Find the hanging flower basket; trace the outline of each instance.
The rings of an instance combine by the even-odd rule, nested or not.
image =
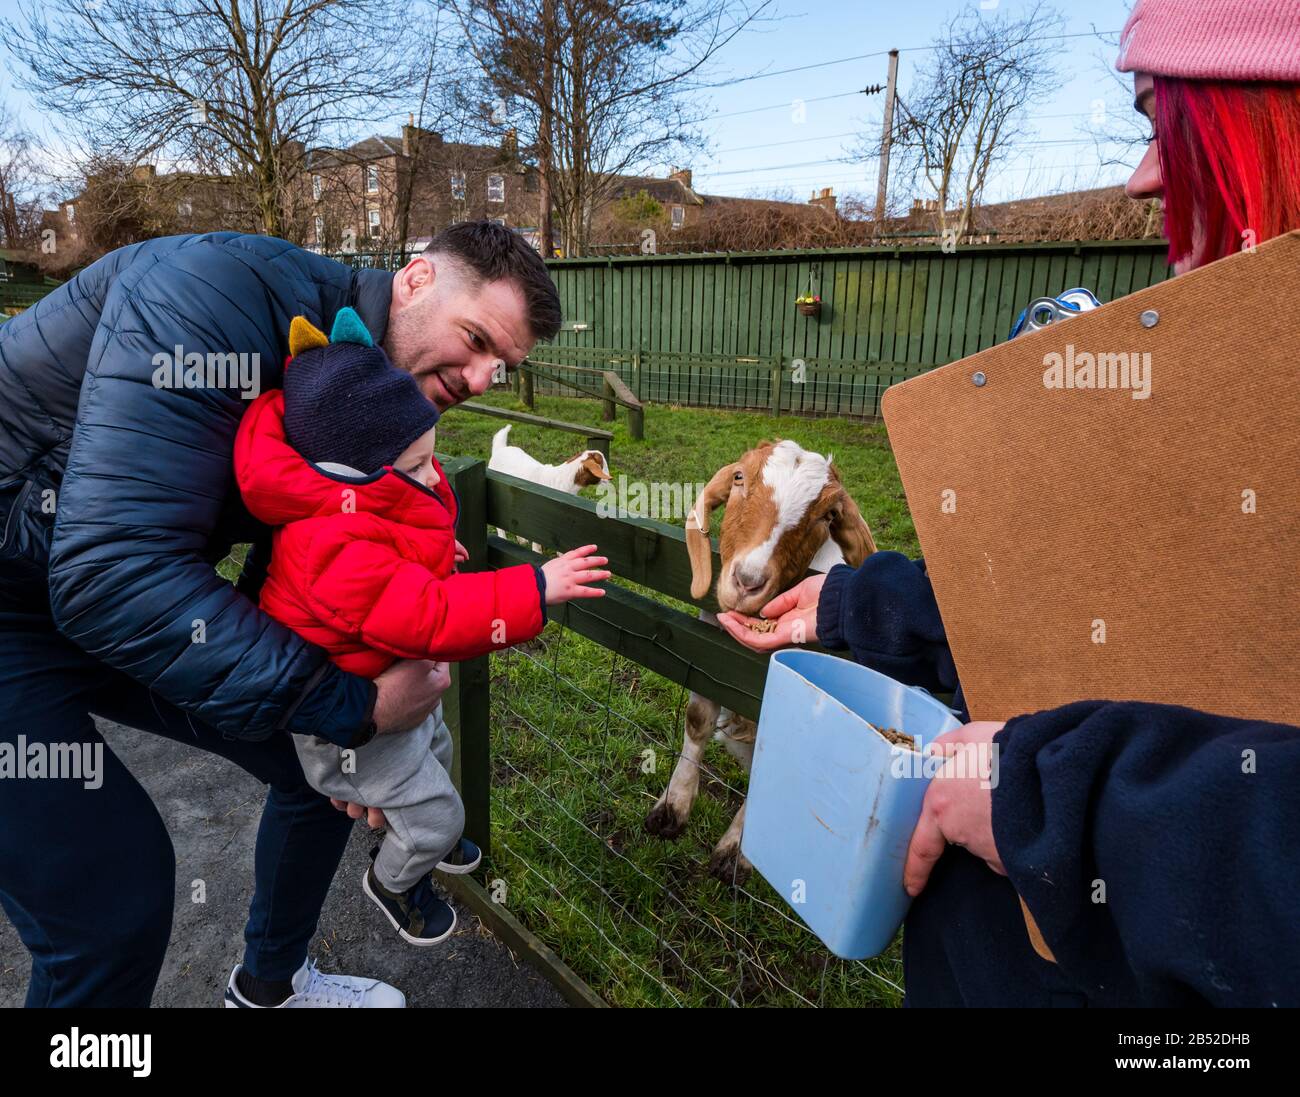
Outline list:
[[[796,298],[796,306],[799,313],[805,316],[814,317],[819,316],[821,311],[821,299],[819,295],[804,294]]]

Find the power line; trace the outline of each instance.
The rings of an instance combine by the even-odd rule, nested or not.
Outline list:
[[[806,176],[767,182],[755,182],[753,186],[775,186],[797,188],[836,185],[869,191],[876,185],[874,180],[861,175],[837,175],[821,174],[816,176]],[[1090,169],[1084,169],[1076,162],[1069,163],[1038,165],[1025,165],[1000,169],[996,175],[990,177],[990,182],[996,182],[998,177],[1014,173],[1061,171],[1072,168],[1080,170],[1081,174],[1092,175],[1103,173],[1110,167],[1120,167],[1116,165],[1107,166],[1097,165]],[[734,183],[735,188],[746,187],[746,183]],[[746,197],[743,195],[731,195],[731,197]]]
[[[773,148],[788,145],[814,142],[824,140],[833,140],[846,137],[855,137],[863,135],[857,131],[848,131],[844,133],[797,139],[780,142],[775,142],[717,150],[717,155],[757,149]]]
[[[1050,139],[1017,142],[1010,151],[1028,147],[1050,147],[1104,144],[1125,144],[1127,139],[1097,134],[1093,137]],[[866,137],[861,131],[847,131],[843,133],[805,138],[718,150],[715,155],[760,149],[775,148],[790,145],[833,140],[849,137]],[[859,159],[865,161],[875,158],[878,154],[863,154]],[[838,162],[834,157],[826,163]]]
[[[740,175],[835,164],[867,162],[871,157],[850,157],[826,158],[819,160],[757,166],[744,169],[730,169],[723,171],[710,171],[703,173],[712,176]],[[1020,142],[1017,147],[1055,147],[1096,144],[1096,139],[1090,138],[1078,139],[1054,139],[1039,141]],[[1103,143],[1120,143],[1112,139],[1103,139]],[[753,148],[776,147],[773,145],[760,145]],[[827,137],[808,140],[829,140],[834,138]],[[783,144],[797,144],[801,141],[790,141]],[[853,133],[840,136],[854,136]]]
[[[888,56],[891,50],[883,50],[864,54],[743,77],[700,86],[703,88],[718,88],[734,86],[739,84],[767,78],[829,67],[829,66]],[[1091,31],[1042,37],[1036,41],[1057,41],[1085,37],[1100,37],[1104,35],[1114,35],[1120,32],[1099,32]],[[900,53],[927,52],[942,48],[942,45],[931,44],[926,46],[901,48]]]
[[[767,106],[720,114],[711,116],[710,120],[734,117],[778,109],[790,109],[794,102],[801,102],[806,105],[825,101],[866,94],[869,89],[859,89],[854,91],[823,96],[810,99],[779,103]]]

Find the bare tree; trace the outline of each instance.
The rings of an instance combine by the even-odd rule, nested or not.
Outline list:
[[[696,127],[707,116],[698,94],[706,86],[701,74],[718,52],[768,7],[771,0],[442,0],[460,22],[469,48],[481,71],[480,83],[492,124],[517,130],[520,144],[536,156],[541,186],[544,237],[548,210],[554,207],[567,255],[583,255],[589,240],[593,215],[613,199],[629,166],[658,163],[703,145]]]
[[[301,221],[299,177],[304,169],[306,148],[340,134],[408,94],[413,80],[405,52],[412,11],[382,0],[155,0],[47,0],[42,4],[24,3],[20,20],[2,22],[6,41],[23,74],[22,85],[94,154],[127,163],[160,157],[199,171],[230,175],[246,187],[264,232],[280,234]]]
[[[930,57],[906,97],[900,97],[900,118],[894,144],[902,168],[912,180],[922,181],[933,196],[938,232],[963,236],[970,230],[972,214],[997,166],[1005,160],[1031,125],[1030,108],[1053,91],[1061,79],[1054,62],[1061,51],[1057,39],[1064,24],[1059,12],[1041,2],[1017,14],[1002,9],[995,14],[969,8],[954,19],[942,36],[935,40]]]
[[[33,139],[6,104],[0,103],[0,245],[9,249],[28,249],[34,246],[40,229],[44,180],[37,165]]]

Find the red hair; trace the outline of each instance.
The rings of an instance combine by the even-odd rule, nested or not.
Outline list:
[[[1155,76],[1155,122],[1164,192],[1165,226],[1171,264],[1193,254],[1199,233],[1206,245],[1200,262],[1213,261],[1286,232],[1300,227],[1300,84],[1207,81]]]

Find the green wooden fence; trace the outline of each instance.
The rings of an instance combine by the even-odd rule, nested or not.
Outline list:
[[[1004,341],[1020,311],[1032,298],[1086,285],[1105,303],[1168,278],[1165,244],[1156,241],[963,246],[950,254],[937,246],[565,259],[548,263],[560,293],[566,323],[554,343],[537,347],[531,358],[557,367],[597,365],[617,371],[643,400],[723,407],[761,407],[795,413],[877,415],[880,394],[891,384]],[[819,317],[798,314],[794,297],[809,288],[823,299]]]

